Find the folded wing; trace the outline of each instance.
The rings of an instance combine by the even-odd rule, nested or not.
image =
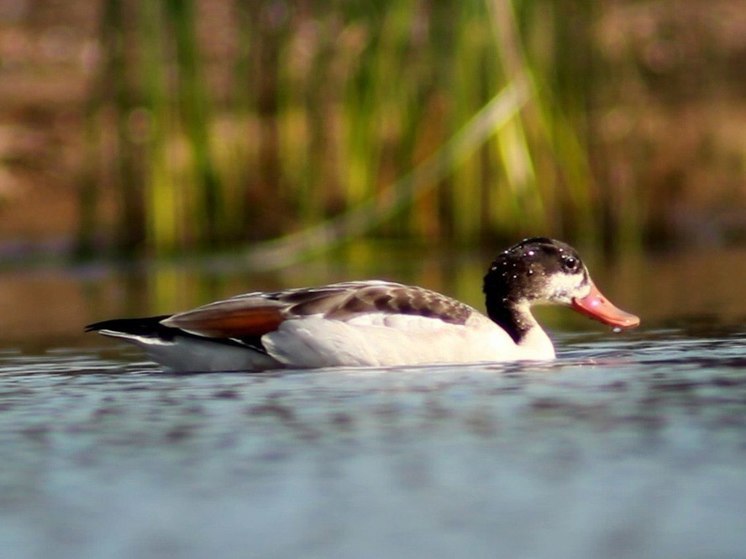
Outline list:
[[[256,292],[213,303],[174,315],[161,321],[164,326],[180,329],[189,333],[210,338],[226,338],[241,339],[257,337],[275,331],[286,320],[315,316],[344,322],[362,314],[403,314],[438,319],[451,324],[464,324],[472,312],[471,307],[433,291],[389,282],[375,281],[371,282],[346,282],[321,287],[269,292]]]

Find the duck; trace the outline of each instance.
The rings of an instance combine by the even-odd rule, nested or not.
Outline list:
[[[553,344],[530,310],[538,304],[564,305],[618,330],[639,326],[640,317],[617,308],[599,291],[576,250],[564,242],[545,237],[532,237],[521,241],[498,254],[486,272],[483,283],[486,314],[458,300],[426,288],[381,280],[350,281],[320,286],[246,293],[171,315],[112,319],[90,324],[85,330],[136,344],[168,372],[254,371],[340,367],[386,367],[433,364],[554,360],[556,356]]]

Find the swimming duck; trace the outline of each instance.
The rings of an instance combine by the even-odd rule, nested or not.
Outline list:
[[[346,282],[314,287],[247,293],[172,315],[107,320],[89,325],[85,329],[137,344],[167,370],[187,372],[228,371],[253,371],[283,368],[313,368],[343,366],[396,366],[420,364],[494,362],[554,359],[555,353],[552,342],[531,313],[533,304],[563,304],[615,328],[637,327],[639,318],[614,306],[599,292],[577,252],[564,242],[538,236],[520,242],[499,254],[485,275],[483,286],[486,302],[486,316],[468,305],[425,288],[378,280]]]

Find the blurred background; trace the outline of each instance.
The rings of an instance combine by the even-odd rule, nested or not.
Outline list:
[[[550,235],[578,244],[617,302],[660,324],[673,316],[715,314],[739,321],[746,311],[736,279],[746,268],[739,244],[746,238],[746,12],[735,0],[450,0],[0,0],[0,339],[78,335],[84,322],[119,314],[166,312],[239,291],[374,276],[415,282],[454,294],[480,307],[481,275],[492,252],[528,235]]]

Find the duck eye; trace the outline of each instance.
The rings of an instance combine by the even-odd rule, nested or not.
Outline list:
[[[579,265],[579,261],[576,257],[569,256],[564,258],[562,262],[563,267],[566,271],[571,272],[577,272]]]

